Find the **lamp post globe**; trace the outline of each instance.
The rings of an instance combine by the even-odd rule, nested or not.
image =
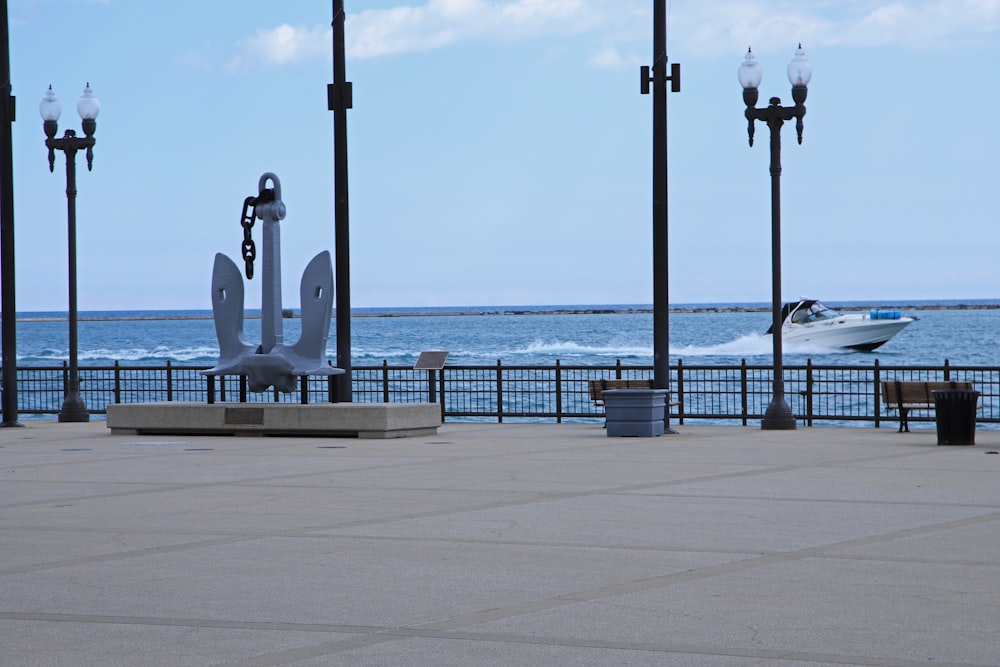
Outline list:
[[[801,42],[797,48],[792,59],[787,68],[787,73],[789,81],[794,88],[800,86],[807,87],[812,75],[812,66],[809,60],[805,57]]]
[[[744,90],[758,89],[763,77],[762,69],[761,65],[757,62],[751,48],[748,47],[747,53],[737,72],[739,81]]]
[[[77,103],[77,110],[82,120],[96,120],[100,110],[100,105],[99,101],[94,95],[88,81]]]
[[[55,95],[51,85],[50,85],[39,105],[39,112],[44,122],[52,121],[57,122],[61,115],[61,104]]]

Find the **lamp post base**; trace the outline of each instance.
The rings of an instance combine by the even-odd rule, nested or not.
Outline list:
[[[58,416],[58,422],[88,422],[90,416],[85,404],[79,393],[78,387],[73,387],[71,383],[71,386],[65,397]]]
[[[71,398],[67,397],[62,406],[58,416],[58,422],[89,422],[89,413],[86,407],[78,397],[75,402],[71,402]]]
[[[796,422],[789,406],[782,397],[775,397],[771,402],[765,412],[761,425],[761,430],[796,430]]]

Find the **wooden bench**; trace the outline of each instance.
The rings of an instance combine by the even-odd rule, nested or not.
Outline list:
[[[900,414],[900,421],[899,432],[909,432],[908,421],[908,412],[913,409],[926,410],[935,410],[935,400],[932,391],[953,389],[970,391],[975,390],[971,382],[927,381],[908,381],[890,380],[881,382],[881,393],[883,402],[887,410],[898,410]]]
[[[606,390],[631,389],[653,389],[653,379],[603,379],[588,380],[590,399],[598,406],[604,406],[603,393]]]
[[[654,389],[654,379],[609,379],[603,378],[588,381],[589,392],[591,400],[598,406],[604,406],[603,392],[608,390],[629,389]],[[681,405],[679,401],[668,401],[667,406],[674,407]]]

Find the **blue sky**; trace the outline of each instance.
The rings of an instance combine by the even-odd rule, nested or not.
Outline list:
[[[761,103],[772,95],[791,103],[785,68],[800,40],[814,67],[802,146],[795,144],[793,126],[784,127],[782,161],[783,295],[810,295],[827,301],[1000,298],[1000,234],[995,197],[1000,166],[999,89],[991,72],[1000,60],[1000,0],[673,0],[669,5],[668,56],[682,67],[682,92],[669,95],[670,303],[770,301],[770,197],[766,127],[758,126],[756,146],[749,148],[736,70],[750,45],[764,68]],[[352,303],[353,307],[638,303],[652,302],[651,97],[639,94],[639,68],[652,60],[652,0],[347,0],[347,76],[354,86],[354,107],[349,113]],[[12,82],[17,101],[14,143],[18,310],[66,310],[66,211],[64,158],[49,172],[37,104],[50,83],[64,105],[59,129],[80,128],[74,104],[88,80],[102,104],[92,173],[78,159],[79,309],[208,308],[212,258],[219,251],[239,260],[241,204],[267,170],[280,176],[288,214],[281,226],[284,307],[297,307],[299,275],[313,254],[333,247],[333,128],[325,94],[332,77],[331,2],[92,0],[9,0]],[[248,308],[259,304],[259,278],[247,286]]]

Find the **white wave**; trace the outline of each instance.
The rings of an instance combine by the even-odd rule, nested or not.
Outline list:
[[[676,356],[727,356],[744,357],[767,356],[773,354],[773,342],[770,334],[747,334],[728,342],[707,346],[690,346],[671,348],[670,354]],[[815,344],[786,342],[783,346],[783,353],[817,355],[840,354],[851,353],[850,350],[820,346]]]
[[[513,350],[512,354],[549,355],[558,355],[562,357],[585,357],[590,356],[627,358],[652,356],[652,346],[599,346],[583,345],[570,341],[555,341],[549,342],[535,341],[525,347]]]
[[[207,347],[173,348],[166,346],[158,346],[151,349],[145,348],[113,349],[93,349],[80,352],[79,359],[83,361],[92,360],[118,360],[123,362],[138,361],[152,359],[168,359],[185,362],[199,360],[214,359],[218,357],[219,352],[217,348]]]
[[[766,355],[772,353],[770,336],[750,334],[742,336],[734,340],[720,344],[705,346],[684,346],[670,349],[671,355],[683,357],[712,356],[734,356],[741,357]]]

